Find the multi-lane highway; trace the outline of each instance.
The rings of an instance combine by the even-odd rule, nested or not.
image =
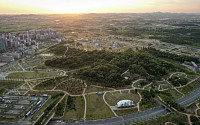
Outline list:
[[[102,120],[90,121],[83,122],[71,123],[50,123],[50,125],[56,125],[60,124],[71,125],[103,125],[116,125],[123,124],[131,122],[131,123],[135,121],[135,122],[138,121],[152,119],[154,117],[159,116],[163,116],[168,114],[169,113],[168,111],[163,108],[165,107],[160,106],[153,109],[139,113],[127,115],[126,116],[122,116],[114,118],[106,119]],[[183,106],[187,105],[191,103],[200,97],[200,86],[199,88],[195,90],[195,91],[184,97],[180,99],[176,100],[176,102]]]
[[[185,106],[191,103],[196,100],[196,99],[200,97],[200,87],[198,88],[194,91],[188,95],[180,99],[176,100],[176,102],[183,106]]]
[[[163,116],[168,114],[169,113],[163,106],[159,106],[159,107],[154,108],[143,112],[132,114],[124,116],[115,117],[113,118],[100,120],[92,121],[79,122],[73,123],[55,123],[51,122],[48,124],[53,125],[61,125],[59,124],[66,125],[99,125],[116,125],[128,123],[130,122],[131,123],[143,120],[148,120],[156,117],[157,116]],[[185,106],[191,103],[196,100],[200,97],[200,87],[188,95],[180,99],[176,100],[176,102],[183,106]]]

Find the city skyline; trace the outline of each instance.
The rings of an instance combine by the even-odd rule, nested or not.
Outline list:
[[[44,1],[36,0],[17,0],[19,1],[13,0],[1,0],[0,3],[0,14],[53,14],[74,13],[137,13],[158,12],[163,12],[184,13],[200,13],[200,8],[199,10],[200,2],[200,1],[196,0],[170,0],[166,1],[162,0],[121,0],[116,1],[112,0],[107,1],[105,0],[83,0],[72,0],[74,1],[68,0],[42,0]]]

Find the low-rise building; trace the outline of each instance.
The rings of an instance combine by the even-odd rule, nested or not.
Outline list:
[[[135,106],[134,102],[130,100],[122,100],[118,102],[117,105],[118,108],[128,107]]]
[[[1,55],[0,58],[0,62],[13,62],[14,61],[14,57],[13,56]]]
[[[19,59],[20,58],[20,54],[18,53],[4,53],[4,55],[11,56],[15,57],[13,58],[15,59]]]

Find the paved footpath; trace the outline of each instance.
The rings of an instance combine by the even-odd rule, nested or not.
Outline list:
[[[58,123],[52,123],[52,124],[50,123],[49,125],[61,125],[59,124],[64,125],[118,125],[130,122],[134,122],[135,120],[135,122],[141,120],[145,120],[152,119],[152,117],[159,116],[157,115],[162,116],[167,115],[168,112],[163,108],[160,106],[158,107],[157,107],[153,109],[139,113],[132,114],[124,116],[121,116],[113,118],[100,120],[92,121],[81,122],[73,123],[62,123],[64,124]]]
[[[153,109],[146,111],[134,114],[132,114],[124,116],[117,117],[108,119],[92,121],[81,122],[73,123],[64,123],[61,125],[95,125],[115,125],[124,124],[130,122],[135,122],[139,120],[145,120],[152,119],[152,117],[159,116],[163,116],[168,114],[170,112],[168,112],[162,107],[160,106]],[[186,96],[180,99],[179,99],[175,101],[181,105],[186,105],[191,103],[196,100],[196,99],[200,97],[200,87],[193,92]],[[54,123],[50,123],[50,125],[60,125],[61,123],[58,124]]]

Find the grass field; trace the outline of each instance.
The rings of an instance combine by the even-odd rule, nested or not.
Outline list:
[[[138,101],[139,103],[140,98],[138,94],[136,93],[133,92],[135,91],[131,91],[129,94],[128,91],[123,91],[120,93],[121,92],[117,92],[109,93],[111,92],[106,93],[105,98],[108,104],[112,106],[118,105],[117,104],[118,102],[122,100],[132,100],[134,103],[135,105]]]
[[[170,89],[174,87],[166,81],[158,81],[160,82],[156,82],[157,86],[161,85],[160,86],[160,88],[161,90],[166,89]]]
[[[112,117],[114,116],[112,112],[107,106],[104,102],[103,99],[102,95],[92,94],[93,95],[88,95],[86,96],[87,102],[87,111],[86,118],[89,119],[96,119],[105,118]]]
[[[20,87],[18,86],[22,85],[23,82],[19,81],[15,81],[5,80],[0,80],[0,95],[3,94],[8,91],[16,87]]]
[[[14,72],[16,73],[12,73],[7,76],[7,78],[20,79],[28,79],[37,78],[50,77],[57,76],[58,73],[56,72]]]
[[[176,91],[177,90],[171,89],[163,92],[160,92],[168,96],[173,99],[178,99],[182,97],[183,95]]]
[[[138,108],[130,108],[132,109],[120,110],[115,110],[115,113],[120,116],[126,115],[134,113],[137,113],[138,112]]]
[[[67,107],[65,108],[64,117],[63,115],[62,119],[66,119],[64,120],[69,119],[82,119],[84,114],[84,106],[85,108],[84,100],[82,96],[78,97],[72,97],[74,101],[75,106],[75,110],[71,110],[67,109]]]

